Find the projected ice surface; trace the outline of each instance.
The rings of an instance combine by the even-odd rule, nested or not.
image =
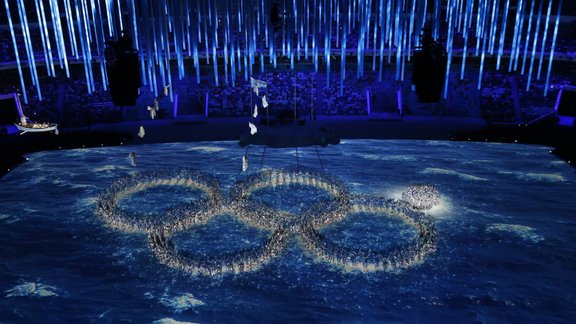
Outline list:
[[[508,144],[386,140],[349,140],[327,148],[270,149],[259,146],[240,147],[236,142],[179,143],[42,152],[28,155],[28,161],[0,179],[0,322],[40,322],[48,319],[59,322],[113,322],[127,320],[136,322],[309,321],[416,321],[439,322],[499,321],[566,322],[574,318],[575,275],[573,202],[576,198],[574,170],[548,153],[548,147]],[[242,155],[248,156],[248,170],[242,172]],[[133,151],[138,158],[133,166],[128,155]]]

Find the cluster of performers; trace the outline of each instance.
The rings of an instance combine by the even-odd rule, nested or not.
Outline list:
[[[402,193],[402,200],[407,202],[417,210],[428,210],[440,204],[440,194],[438,190],[435,186],[427,184],[417,184],[409,186],[406,191]]]

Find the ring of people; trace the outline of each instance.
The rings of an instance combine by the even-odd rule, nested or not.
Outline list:
[[[97,198],[96,213],[104,222],[113,228],[127,232],[148,233],[149,245],[159,262],[167,266],[195,275],[213,276],[222,274],[254,271],[281,255],[287,245],[294,239],[319,262],[326,262],[347,271],[373,272],[378,271],[395,271],[421,263],[425,257],[436,250],[437,234],[433,219],[410,201],[416,201],[418,197],[406,200],[397,200],[381,197],[372,197],[351,193],[347,185],[337,178],[327,173],[307,169],[289,170],[270,169],[258,172],[241,179],[231,186],[230,193],[225,197],[221,192],[218,180],[204,173],[185,170],[144,172],[116,180]],[[196,256],[179,251],[171,239],[172,235],[198,225],[206,224],[212,218],[229,214],[249,226],[253,226],[270,233],[266,242],[259,247],[221,255]],[[397,219],[414,229],[415,235],[409,242],[394,244],[381,250],[367,249],[343,246],[334,242],[320,232],[323,228],[340,222],[354,213],[365,213]],[[177,186],[200,190],[204,196],[194,203],[186,203],[169,209],[162,215],[140,215],[123,210],[118,206],[121,201],[136,193],[160,186]],[[314,204],[297,213],[279,210],[252,197],[259,191],[266,188],[289,185],[309,186],[326,192],[329,198]],[[429,189],[423,197],[430,197]]]

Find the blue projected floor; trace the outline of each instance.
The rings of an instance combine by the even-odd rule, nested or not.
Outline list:
[[[573,168],[549,154],[547,147],[509,144],[387,140],[349,140],[327,148],[272,149],[259,146],[240,147],[236,142],[212,142],[165,144],[30,153],[27,162],[0,179],[0,322],[115,322],[122,321],[168,323],[184,322],[325,321],[474,322],[570,322],[576,315],[576,225],[574,210],[576,175]],[[413,184],[430,184],[438,190],[441,201],[417,220],[387,213],[366,202],[388,197],[387,204],[401,204],[402,194]],[[114,204],[102,200],[102,193],[132,181],[129,191],[116,191]],[[254,183],[254,175],[263,169],[285,175]],[[328,224],[318,225],[317,214],[328,213],[343,216]],[[282,217],[283,224],[269,225],[268,208]],[[118,213],[106,218],[97,212],[98,203]],[[394,256],[392,266],[378,263],[379,255]],[[238,210],[232,202],[243,197],[251,202]],[[305,229],[302,215],[310,217],[313,229]],[[248,155],[248,170],[242,173],[242,155]],[[360,200],[373,210],[354,209]],[[180,216],[196,224],[171,222]],[[129,230],[121,226],[123,221],[139,225]],[[433,220],[422,232],[418,223]],[[136,152],[135,167],[127,156]],[[324,207],[311,210],[310,206],[324,202]],[[347,190],[350,200],[342,199],[342,190]],[[187,183],[183,174],[194,174]],[[195,214],[183,214],[181,206]],[[394,247],[406,250],[393,254]],[[434,240],[427,237],[434,230]],[[416,259],[402,259],[406,254]]]

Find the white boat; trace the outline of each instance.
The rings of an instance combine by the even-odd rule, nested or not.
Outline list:
[[[59,132],[57,128],[58,124],[50,123],[40,123],[30,122],[26,121],[25,123],[16,123],[14,124],[18,129],[20,131],[20,135],[24,134],[28,132],[49,132],[53,131],[57,136]]]
[[[20,117],[20,122],[14,124],[20,132],[20,135],[30,132],[38,133],[39,132],[53,132],[58,136],[59,132],[57,128],[58,124],[46,122],[39,123],[31,120],[24,115],[20,101],[19,94],[15,93],[5,95],[0,95],[0,99],[6,99],[13,98],[15,102],[18,113]]]

